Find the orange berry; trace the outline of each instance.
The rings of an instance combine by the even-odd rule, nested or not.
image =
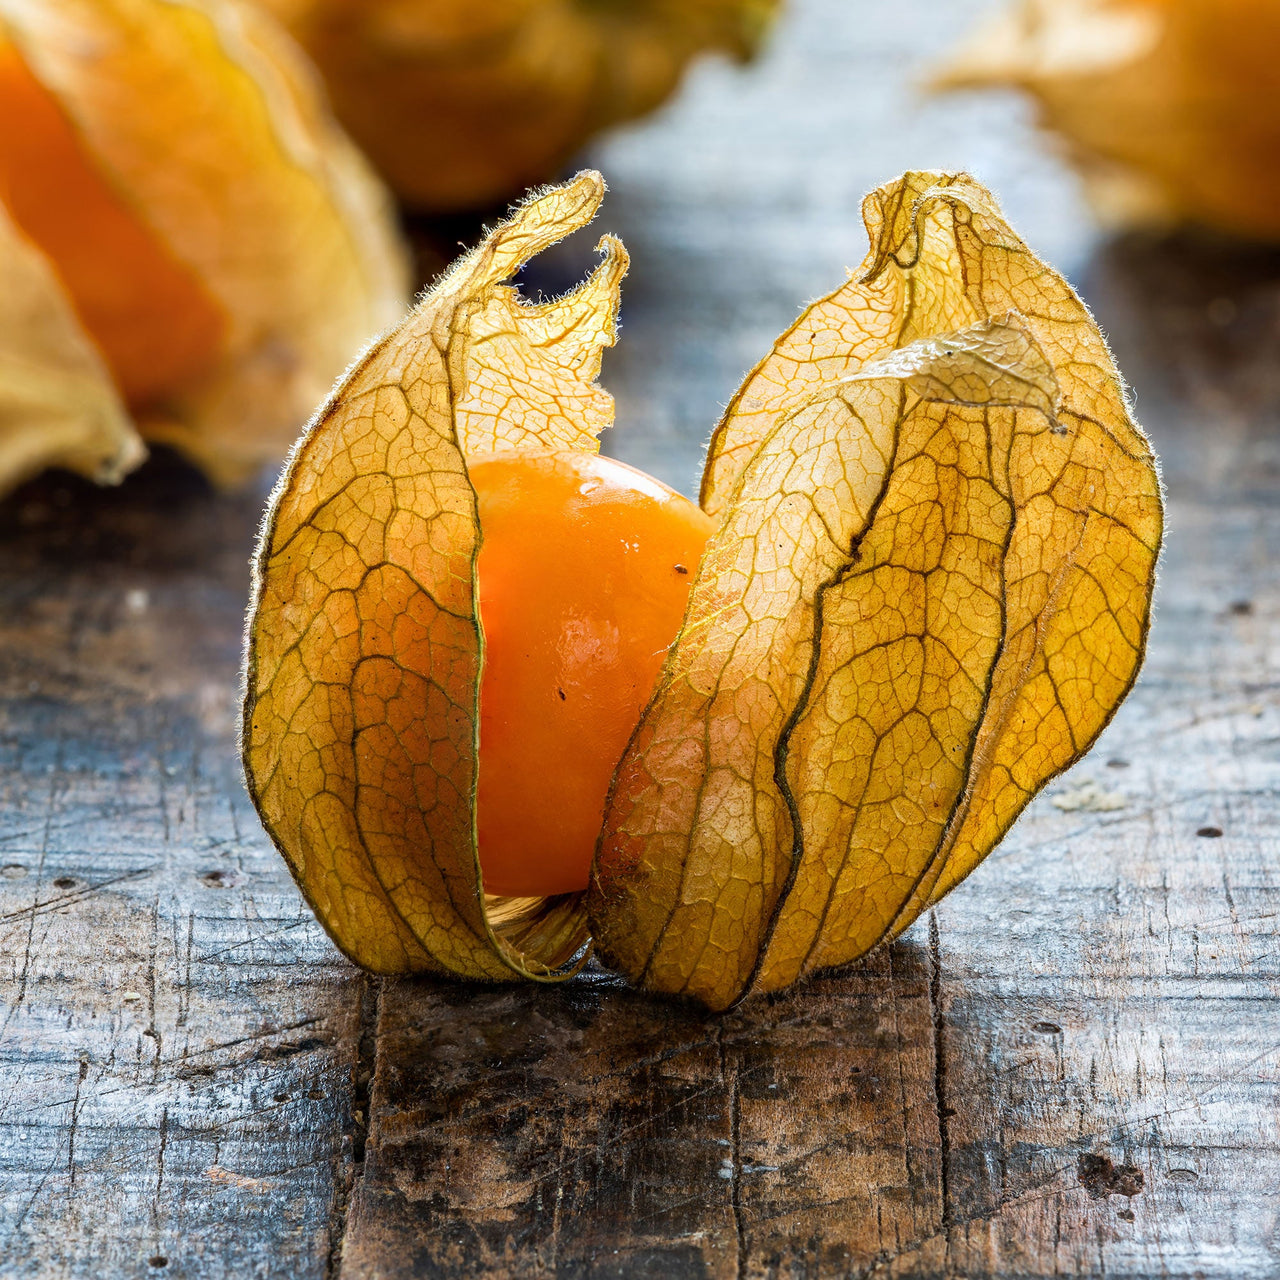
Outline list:
[[[643,710],[682,619],[697,563],[716,521],[662,483],[620,462],[581,452],[539,450],[496,454],[470,464],[483,538],[478,564],[480,612],[486,638],[481,700],[478,806],[479,853],[486,892],[516,896],[542,896],[585,889],[612,773]]]

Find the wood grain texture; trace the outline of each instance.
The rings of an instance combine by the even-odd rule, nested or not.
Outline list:
[[[4,698],[0,759],[0,1275],[26,1277],[146,1275],[285,1276],[325,1274],[358,1129],[352,1116],[364,979],[333,952],[255,821],[232,751],[246,556],[260,501],[215,500],[178,464],[149,466],[126,490],[102,493],[78,481],[48,478],[5,505],[0,526],[0,684]]]
[[[1147,673],[1095,752],[1032,808],[986,865],[896,945],[860,966],[717,1018],[636,995],[596,973],[557,990],[367,983],[327,943],[251,815],[231,749],[246,561],[262,495],[218,500],[175,465],[153,464],[119,491],[100,493],[56,476],[30,486],[0,510],[0,1277],[555,1277],[559,1279],[1095,1276],[1224,1280],[1280,1274],[1280,859],[1280,258],[1187,240],[1095,245],[1069,178],[1031,142],[1016,106],[979,98],[912,107],[913,52],[946,45],[983,2],[797,0],[770,53],[753,71],[704,66],[678,104],[593,153],[613,187],[598,229],[618,231],[632,253],[620,342],[603,366],[620,411],[610,450],[688,489],[718,407],[807,298],[831,287],[864,250],[856,207],[862,192],[910,165],[970,166],[998,192],[1017,230],[1081,285],[1112,339],[1170,486],[1169,540]],[[587,243],[534,264],[527,287],[562,291],[591,259]]]

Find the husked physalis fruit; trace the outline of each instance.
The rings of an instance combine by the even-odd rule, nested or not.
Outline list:
[[[1058,135],[1084,178],[1093,203],[1106,221],[1117,225],[1195,222],[1249,237],[1280,238],[1280,6],[1272,0],[1014,0],[1010,7],[985,25],[941,68],[935,83],[942,88],[1014,87],[1027,91],[1039,104],[1041,123]]]
[[[1086,752],[1133,682],[1143,655],[1162,520],[1157,470],[1096,325],[1070,287],[1019,240],[986,190],[963,174],[916,172],[884,185],[863,203],[872,248],[858,272],[799,316],[734,396],[710,443],[700,501],[708,523],[679,514],[689,592],[663,575],[676,543],[654,555],[665,604],[614,600],[609,535],[587,530],[576,553],[551,480],[588,473],[612,404],[595,383],[603,347],[612,343],[623,251],[606,236],[601,265],[570,295],[535,306],[509,283],[522,263],[593,217],[604,186],[592,172],[533,197],[448,272],[400,326],[369,349],[314,418],[271,502],[259,547],[248,633],[243,749],[249,786],[264,822],[324,925],[348,956],[378,973],[424,971],[483,978],[564,978],[589,948],[641,987],[690,996],[715,1009],[856,957],[900,932],[980,863],[1043,784]],[[596,722],[547,719],[500,764],[491,753],[489,663],[499,678],[513,635],[545,650],[527,669],[531,711],[570,703],[554,648],[563,620],[580,608],[601,633],[616,616],[661,665],[635,725],[619,725],[621,699]],[[556,878],[581,836],[548,850],[546,881],[503,881],[487,846],[490,820],[521,836],[517,796],[573,784],[574,760],[599,744],[611,775],[585,894]],[[639,543],[670,520],[641,505],[618,536]],[[547,572],[519,568],[530,540],[546,540]],[[563,534],[568,577],[554,564]],[[599,566],[595,584],[571,565]],[[504,531],[507,517],[538,532]]]
[[[702,52],[721,51],[744,61],[755,53],[780,0],[615,0],[590,4],[579,0],[263,0],[288,26],[322,71],[339,118],[408,205],[435,211],[485,206],[555,176],[591,134],[654,109],[673,92],[688,62]]]
[[[480,691],[480,743],[477,812],[479,857],[484,884],[491,894],[542,896],[585,890],[613,769],[640,717],[684,614],[693,573],[714,523],[700,508],[654,479],[621,463],[584,451],[528,449],[473,460],[467,470],[477,494],[482,543],[476,566],[485,655]]]
[[[116,479],[144,455],[142,438],[175,444],[220,482],[234,482],[282,456],[308,412],[373,331],[403,314],[405,266],[385,195],[327,114],[286,36],[265,15],[231,0],[0,0],[0,272],[13,285],[0,326],[0,491],[48,464],[68,465],[102,482]]]

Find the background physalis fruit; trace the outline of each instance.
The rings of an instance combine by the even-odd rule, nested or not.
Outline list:
[[[910,173],[866,197],[870,255],[844,286],[810,306],[747,378],[711,439],[701,506],[719,522],[695,572],[686,615],[646,708],[616,769],[587,893],[532,900],[485,894],[475,844],[483,633],[477,619],[478,507],[468,465],[496,451],[593,451],[613,406],[594,381],[614,323],[624,253],[606,236],[602,265],[570,295],[533,306],[508,283],[526,260],[591,219],[603,194],[597,174],[533,197],[435,285],[401,327],[374,345],[319,411],[272,499],[259,548],[248,634],[243,749],[249,786],[264,822],[326,928],[349,957],[377,972],[431,971],[469,977],[564,977],[592,938],[602,959],[644,987],[691,996],[714,1008],[858,956],[899,932],[978,864],[1041,786],[1087,750],[1133,682],[1143,654],[1162,516],[1156,468],[1097,327],[1070,287],[1017,239],[989,193],[964,174]]]
[[[587,138],[602,129],[648,112],[672,94],[687,63],[700,53],[717,50],[745,60],[756,50],[780,0],[615,0],[590,4],[579,0],[263,0],[288,26],[320,68],[339,118],[408,205],[434,211],[485,206],[557,175]]]
[[[289,41],[267,16],[229,0],[0,0],[0,272],[8,287],[0,334],[0,492],[48,464],[68,466],[101,481],[115,480],[144,455],[140,437],[176,445],[220,482],[234,482],[282,456],[309,411],[374,330],[402,316],[407,271],[384,193],[329,117]]]
[[[1041,123],[1061,137],[1103,219],[1113,224],[1197,222],[1241,235],[1273,240],[1280,237],[1280,6],[1273,0],[1020,0],[979,30],[940,70],[934,84],[944,88],[1011,86],[1030,92],[1040,107]]]

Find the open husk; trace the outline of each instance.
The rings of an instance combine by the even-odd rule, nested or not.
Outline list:
[[[592,939],[602,959],[640,985],[719,1007],[858,956],[899,932],[979,863],[1041,786],[1087,750],[1131,685],[1142,659],[1162,520],[1157,470],[1096,325],[1070,287],[1016,238],[989,193],[963,174],[911,173],[871,193],[864,208],[872,248],[859,273],[808,309],[743,383],[711,441],[701,501],[720,522],[697,569],[683,626],[615,775],[587,894],[509,903],[485,897],[475,850],[478,693],[484,653],[474,576],[479,532],[466,459],[503,447],[595,448],[612,406],[594,380],[613,329],[625,254],[606,236],[601,266],[566,298],[535,306],[508,283],[520,264],[594,215],[604,186],[590,172],[530,199],[442,279],[401,327],[372,347],[319,412],[294,454],[264,523],[249,624],[244,754],[249,785],[265,823],[325,926],[348,956],[379,973],[425,970],[475,978],[564,977]]]
[[[182,308],[201,308],[208,352],[181,375],[136,394],[120,387],[139,437],[179,447],[219,483],[235,483],[283,457],[312,408],[374,332],[404,314],[408,270],[386,194],[327,113],[308,68],[271,18],[235,0],[0,0],[0,50],[20,58],[22,74],[34,76],[54,113],[118,220],[134,220],[136,241],[178,281],[172,324],[177,329],[192,319]],[[12,218],[23,232],[26,252],[42,254],[65,313],[80,320],[78,337],[67,339],[67,351],[122,339],[125,322],[100,325],[96,344],[93,319],[111,264],[78,296],[76,278],[40,230],[60,220],[63,238],[74,225],[75,209],[60,210],[56,219],[9,190]],[[21,456],[0,441],[0,488],[41,466],[67,462],[66,445],[51,431],[43,458],[34,443],[40,431],[31,419]],[[100,478],[114,478],[142,455],[135,436],[102,467],[75,464]],[[100,408],[84,404],[81,430],[86,441],[102,428]],[[100,348],[98,364],[119,383],[118,371]]]

